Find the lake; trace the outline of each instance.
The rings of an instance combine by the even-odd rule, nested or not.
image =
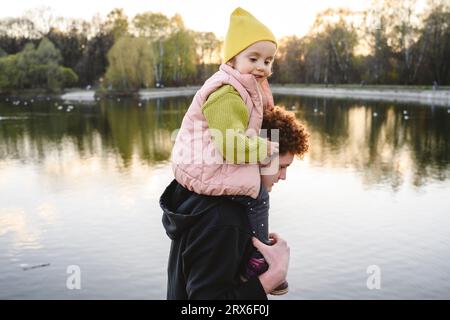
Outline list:
[[[172,132],[178,128],[192,97],[145,100],[104,99],[90,103],[70,103],[47,98],[23,99],[2,97],[0,101],[0,299],[165,299],[167,261],[170,243],[161,224],[160,194],[173,178],[169,163]],[[288,96],[275,96],[275,102],[294,112],[311,134],[310,152],[302,159],[296,159],[287,172],[287,180],[278,183],[271,194],[271,229],[286,239],[292,250],[288,278],[291,291],[280,299],[450,299],[450,108],[396,103],[385,103]],[[80,289],[69,287],[74,268],[78,270]],[[379,287],[367,286],[375,267]]]

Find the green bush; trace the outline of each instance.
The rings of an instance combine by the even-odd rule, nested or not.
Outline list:
[[[17,54],[0,57],[0,90],[42,89],[53,91],[57,91],[66,86],[74,84],[78,81],[78,76],[74,73],[72,69],[61,66],[61,55],[58,49],[47,39],[43,38],[36,49],[32,43],[27,44],[23,50]]]

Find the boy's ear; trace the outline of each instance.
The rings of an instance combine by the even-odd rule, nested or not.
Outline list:
[[[232,67],[234,67],[234,58],[230,59],[230,60],[226,62],[226,64]]]

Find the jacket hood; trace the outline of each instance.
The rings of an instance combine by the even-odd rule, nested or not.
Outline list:
[[[204,216],[209,209],[219,204],[221,197],[200,195],[188,190],[182,186],[174,179],[165,190],[160,198],[160,206],[163,211],[162,223],[170,239],[174,240],[186,230],[188,229]]]

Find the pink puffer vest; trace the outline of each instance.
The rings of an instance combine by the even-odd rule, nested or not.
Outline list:
[[[186,188],[199,194],[210,195],[245,195],[257,198],[261,184],[259,164],[234,164],[226,163],[221,154],[216,148],[211,136],[206,120],[202,112],[202,107],[211,93],[226,84],[232,85],[238,92],[248,108],[249,117],[247,135],[259,134],[261,127],[263,115],[263,108],[270,108],[274,106],[272,94],[267,80],[260,84],[261,92],[258,88],[257,82],[254,76],[250,74],[242,74],[226,64],[222,64],[217,72],[207,80],[195,95],[191,104],[184,117],[172,151],[172,167],[176,180]]]

